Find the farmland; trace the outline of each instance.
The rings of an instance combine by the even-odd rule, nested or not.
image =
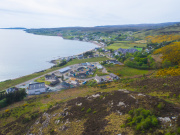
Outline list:
[[[114,43],[107,47],[107,49],[111,49],[116,50],[120,48],[127,49],[136,47],[136,50],[137,48],[140,52],[142,49],[142,47],[146,47],[146,44],[137,43],[133,43],[128,41],[118,41]]]

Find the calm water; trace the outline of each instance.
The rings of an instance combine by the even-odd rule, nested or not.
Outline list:
[[[88,50],[92,49],[96,47],[97,46],[91,43],[84,42],[69,40],[65,40],[60,37],[52,36],[47,36],[35,35],[27,33],[21,30],[0,30],[0,81],[3,81],[8,79],[12,79],[39,71],[46,69],[52,66],[48,61],[59,57],[63,57],[70,56],[81,53]]]

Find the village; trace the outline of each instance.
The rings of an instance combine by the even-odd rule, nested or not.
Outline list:
[[[115,56],[119,56],[119,54],[133,53],[139,50],[134,49],[124,49],[120,48],[117,50],[113,51],[106,49],[106,44],[102,43],[94,42],[100,46],[98,47],[97,47],[92,50],[76,55],[67,57],[63,57],[52,61],[56,65],[66,63],[74,59],[85,59],[103,57],[107,57],[109,60],[98,62],[88,62],[71,65],[60,69],[51,73],[32,80],[19,85],[15,85],[17,86],[6,89],[6,93],[14,92],[15,91],[22,88],[25,89],[28,95],[35,95],[49,92],[58,91],[71,88],[78,87],[89,84],[95,84],[108,82],[120,79],[120,77],[112,73],[109,73],[106,69],[101,63],[115,64],[122,65],[124,64],[120,62],[115,59]]]
[[[49,92],[58,91],[65,89],[67,89],[81,86],[86,84],[91,81],[91,82],[98,83],[102,83],[110,81],[112,81],[120,79],[118,76],[112,73],[108,73],[104,67],[98,62],[93,62],[91,63],[87,62],[85,63],[76,64],[69,66],[68,66],[59,70],[54,72],[54,73],[46,75],[43,77],[41,78],[44,78],[44,82],[35,82],[39,79],[33,81],[33,82],[21,85],[17,88],[18,87],[13,87],[6,90],[7,93],[12,92],[16,90],[18,90],[18,88],[25,88],[28,95],[40,94]],[[108,62],[114,62],[114,60],[108,60]]]

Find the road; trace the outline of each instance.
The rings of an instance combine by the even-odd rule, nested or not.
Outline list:
[[[27,88],[29,83],[31,83],[34,82],[37,79],[41,77],[44,77],[45,75],[47,75],[47,74],[51,74],[56,72],[63,68],[60,68],[60,69],[50,72],[32,79],[33,79],[29,80],[28,81],[21,83],[15,86],[15,87],[18,87],[18,88]],[[73,71],[74,69],[76,69],[78,66],[81,66],[79,64],[70,65],[69,67],[71,67]],[[99,62],[89,62],[94,64],[97,65]],[[92,78],[87,78],[87,79],[85,79],[86,81],[92,79]],[[63,67],[64,68],[64,67]]]

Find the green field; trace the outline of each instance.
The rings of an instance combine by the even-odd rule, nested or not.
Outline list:
[[[100,57],[98,58],[82,59],[83,60],[77,59],[75,59],[69,62],[65,65],[61,67],[54,67],[46,70],[46,71],[38,73],[36,73],[25,76],[12,80],[8,80],[3,82],[0,82],[0,91],[1,91],[8,88],[24,82],[32,79],[37,77],[48,73],[59,69],[67,66],[80,63],[89,62],[93,62],[104,61],[108,59],[109,58],[104,57]]]
[[[110,65],[112,66],[106,66],[106,70],[107,68],[108,72],[111,72],[122,77],[131,77],[137,75],[141,75],[146,74],[150,71],[146,70],[142,70],[128,67],[124,66],[114,65]]]
[[[107,47],[107,49],[111,49],[116,50],[120,48],[126,49],[133,48],[135,47],[133,46],[140,47],[145,47],[148,45],[146,44],[136,43],[132,43],[128,41],[120,41],[116,42]],[[140,50],[142,49],[138,48],[136,49]]]

